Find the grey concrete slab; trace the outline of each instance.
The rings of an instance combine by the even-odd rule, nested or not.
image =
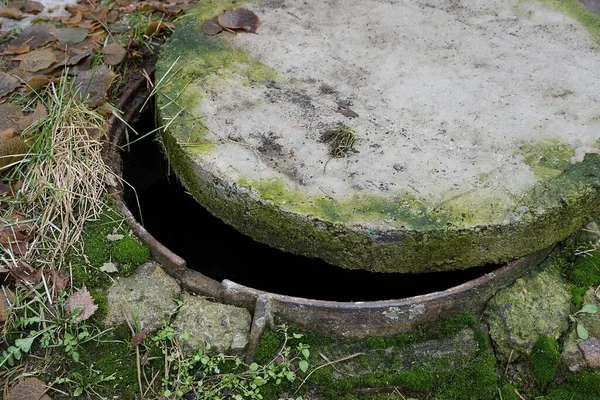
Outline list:
[[[322,258],[339,266],[386,272],[413,272],[466,268],[484,263],[504,261],[542,249],[567,236],[598,212],[600,116],[600,57],[598,29],[578,22],[582,14],[600,20],[576,1],[564,10],[551,8],[552,1],[393,1],[371,0],[325,1],[266,0],[247,4],[261,19],[257,34],[224,32],[214,37],[202,34],[202,22],[224,11],[215,4],[200,4],[187,15],[163,51],[158,64],[158,109],[165,130],[163,141],[172,165],[192,194],[213,213],[255,239],[295,253]]]

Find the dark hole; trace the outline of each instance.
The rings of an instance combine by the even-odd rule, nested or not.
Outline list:
[[[419,274],[381,274],[358,270],[347,270],[328,264],[321,260],[292,255],[257,242],[237,231],[209,213],[188,194],[169,169],[156,136],[149,136],[130,146],[129,151],[123,151],[123,178],[136,189],[145,227],[154,237],[174,252],[185,259],[189,267],[219,281],[226,279],[258,289],[281,294],[322,300],[345,301],[367,301],[397,299],[444,290],[469,281],[497,269],[500,265],[488,265],[462,271]],[[149,111],[133,126],[141,135],[154,129],[154,116]],[[126,188],[125,199],[130,209],[139,221],[139,209],[132,189]]]

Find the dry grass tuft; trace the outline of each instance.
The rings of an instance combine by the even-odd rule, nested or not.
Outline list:
[[[67,83],[56,86],[50,86],[46,93],[45,100],[48,115],[36,123],[25,133],[31,147],[28,155],[18,170],[23,182],[18,199],[15,203],[16,210],[34,220],[36,234],[32,248],[39,262],[56,267],[60,266],[68,249],[79,241],[85,221],[96,218],[103,211],[107,182],[111,173],[101,156],[102,140],[106,134],[105,129],[105,120],[100,114],[75,100]]]

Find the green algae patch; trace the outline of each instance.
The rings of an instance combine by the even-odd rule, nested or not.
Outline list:
[[[163,48],[157,64],[156,77],[160,89],[157,93],[157,107],[165,128],[184,146],[189,147],[192,153],[199,154],[212,150],[215,144],[206,137],[210,133],[200,117],[196,116],[192,111],[201,105],[207,91],[216,90],[226,81],[236,82],[247,86],[259,83],[271,82],[277,80],[279,75],[276,71],[252,57],[249,53],[234,46],[223,36],[208,37],[201,30],[202,22],[221,13],[223,9],[215,4],[201,2],[184,16],[181,23]]]
[[[596,43],[600,43],[600,16],[592,12],[579,0],[541,0],[542,4],[553,10],[564,12],[581,24],[586,28]]]
[[[575,149],[566,143],[558,139],[545,139],[538,142],[520,144],[519,148],[515,153],[522,156],[524,161],[532,170],[538,179],[543,180],[559,176],[570,164],[570,158],[575,154]]]

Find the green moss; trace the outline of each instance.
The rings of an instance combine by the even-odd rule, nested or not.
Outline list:
[[[129,343],[131,336],[127,328],[121,328],[103,337],[102,341],[95,343],[91,342],[81,347],[80,352],[80,362],[73,365],[69,372],[69,376],[93,383],[94,376],[90,376],[90,367],[102,375],[107,376],[114,374],[115,380],[104,383],[100,391],[104,397],[110,397],[114,395],[124,399],[133,399],[137,397],[138,388],[137,381],[137,372],[135,350],[131,347]]]
[[[338,201],[320,197],[303,197],[297,188],[290,188],[281,180],[250,182],[242,180],[234,185],[221,181],[219,177],[200,177],[192,156],[178,144],[178,139],[167,130],[162,137],[170,163],[190,193],[213,214],[255,240],[292,253],[322,258],[329,263],[351,269],[363,268],[367,264],[375,272],[407,272],[438,271],[465,268],[484,263],[497,262],[543,249],[561,240],[582,226],[591,216],[600,214],[600,157],[588,154],[583,162],[568,166],[562,175],[541,183],[516,202],[522,211],[519,223],[503,224],[485,224],[485,228],[474,229],[467,222],[477,217],[467,209],[486,209],[489,205],[462,207],[455,202],[448,206],[430,207],[409,196],[377,201],[367,197]],[[370,219],[398,225],[396,229],[382,231],[368,223]],[[235,185],[252,187],[263,199],[248,191],[241,191]],[[283,207],[274,206],[270,199]]]
[[[502,385],[501,389],[502,397],[503,400],[521,400],[521,399],[514,390],[518,389],[510,383],[505,383],[507,384]]]
[[[578,0],[541,0],[543,4],[552,9],[561,11],[566,13],[585,27],[596,42],[600,42],[600,16],[592,12]]]
[[[600,398],[600,375],[594,372],[588,371],[581,371],[576,373],[570,374],[566,378],[565,382],[550,390],[549,391],[546,396],[542,397],[543,400],[587,400]]]
[[[279,351],[283,343],[285,337],[283,333],[266,329],[263,333],[259,341],[255,350],[254,359],[255,362],[262,365],[266,364],[271,361],[272,357]]]
[[[234,46],[223,36],[207,37],[201,30],[202,22],[223,12],[222,8],[215,3],[209,2],[199,2],[197,6],[189,10],[181,20],[182,21],[162,50],[157,65],[157,82],[161,82],[162,89],[158,92],[157,103],[166,126],[176,135],[178,142],[192,153],[197,154],[208,151],[215,145],[205,139],[208,131],[202,120],[188,111],[201,104],[204,93],[223,84],[224,81],[233,82],[248,86],[277,80],[279,75],[276,71],[252,57],[249,53]],[[233,4],[230,0],[224,4]],[[241,2],[235,2],[236,6]]]
[[[71,250],[67,255],[67,262],[71,267],[73,283],[76,288],[85,285],[91,289],[106,289],[111,286],[113,281],[110,276],[100,270],[104,263],[115,261],[125,264],[121,274],[126,275],[132,273],[136,267],[147,260],[150,255],[149,250],[134,237],[129,236],[122,218],[117,212],[108,208],[97,220],[86,222],[82,236],[83,246],[82,251]],[[112,242],[107,239],[109,235],[114,233],[124,235],[123,239]]]
[[[531,366],[533,375],[536,380],[542,384],[546,384],[552,381],[556,375],[556,371],[560,361],[560,354],[557,342],[551,337],[541,334],[533,347],[531,357]]]
[[[546,179],[555,177],[563,173],[563,170],[569,166],[571,157],[574,155],[575,149],[563,141],[558,139],[545,139],[540,141],[521,144],[517,153],[523,157],[525,163],[530,166],[535,175],[540,179]]]
[[[476,324],[476,317],[471,313],[462,313],[455,316],[451,316],[439,319],[430,323],[420,326],[409,332],[400,333],[392,336],[382,337],[370,337],[365,340],[366,346],[372,349],[384,349],[392,347],[402,348],[410,344],[422,341],[454,336],[462,330],[466,328],[473,328]]]
[[[123,238],[114,242],[112,246],[112,255],[113,259],[123,264],[136,267],[146,262],[150,257],[150,250],[137,239],[131,236],[124,236]],[[134,269],[130,268],[127,272],[122,275],[128,276]]]

